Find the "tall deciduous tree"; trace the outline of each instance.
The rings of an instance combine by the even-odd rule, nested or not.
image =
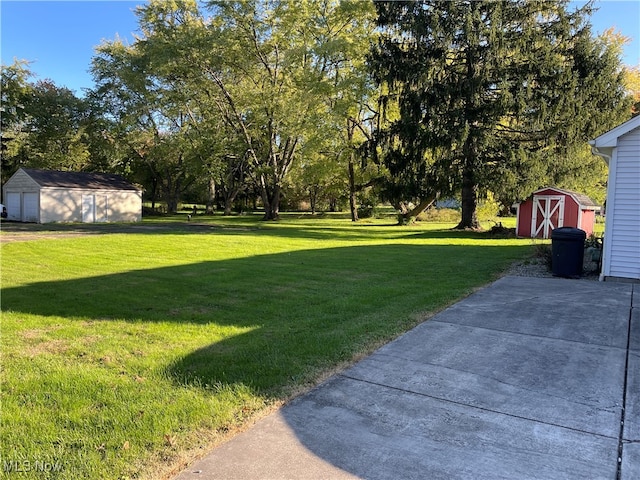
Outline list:
[[[627,67],[625,74],[625,79],[628,90],[633,100],[632,113],[634,116],[640,114],[640,66],[633,67]]]
[[[151,198],[155,199],[156,191],[160,191],[170,212],[176,212],[181,195],[203,174],[201,139],[199,132],[199,114],[194,92],[179,82],[180,70],[169,73],[167,58],[173,52],[161,50],[157,37],[163,42],[173,30],[190,21],[198,21],[197,11],[149,10],[139,9],[141,30],[146,35],[132,45],[125,45],[119,39],[103,43],[97,50],[92,69],[97,87],[91,96],[108,105],[107,115],[115,120],[118,128],[114,133],[120,141],[126,144],[139,167],[146,168]],[[173,45],[174,50],[181,46]]]
[[[212,2],[214,17],[210,30],[216,62],[210,62],[202,68],[218,89],[217,101],[221,116],[242,135],[250,161],[249,173],[260,188],[266,219],[277,219],[282,188],[297,156],[313,157],[314,153],[308,151],[323,143],[316,138],[330,131],[335,132],[336,121],[346,126],[349,113],[346,108],[338,108],[339,98],[354,103],[361,92],[354,76],[364,57],[363,47],[371,34],[372,11],[369,4],[356,2],[318,1],[262,1]],[[343,117],[336,120],[338,111]]]
[[[211,135],[210,152],[217,151],[228,173],[240,172],[258,188],[265,211],[265,219],[278,219],[282,189],[297,157],[317,157],[317,149],[327,132],[336,132],[336,124],[347,126],[348,108],[336,108],[339,98],[355,102],[354,92],[362,77],[354,80],[354,64],[362,65],[373,18],[371,4],[330,0],[284,1],[242,0],[204,3],[211,16],[203,16],[195,2],[151,2],[139,10],[145,37],[138,42],[153,59],[154,72],[160,75],[163,82],[189,94],[192,115],[201,132],[217,130],[225,135]],[[220,151],[220,144],[235,146],[236,151]],[[362,88],[358,93],[362,99]]]
[[[20,142],[16,142],[21,135],[21,131],[27,117],[24,106],[31,94],[32,86],[28,81],[32,74],[28,67],[28,62],[16,60],[12,65],[1,65],[0,80],[0,151],[2,163],[1,173],[3,178],[10,176],[18,167],[19,160],[17,154]]]
[[[322,58],[322,74],[324,78],[325,101],[328,107],[325,122],[326,126],[323,151],[330,152],[325,157],[327,162],[337,161],[337,165],[345,169],[348,180],[349,205],[352,221],[358,221],[358,196],[369,179],[370,174],[362,163],[358,162],[359,152],[364,143],[370,141],[377,112],[373,107],[377,99],[377,90],[366,71],[366,57],[371,43],[375,41],[377,34],[375,27],[375,10],[372,3],[355,1],[335,3],[320,1],[314,15],[316,28],[315,37],[324,39],[318,49]]]
[[[31,75],[26,62],[16,61],[13,65],[2,68],[2,175],[10,175],[20,166],[66,170],[70,169],[79,170],[89,168],[89,140],[87,133],[90,115],[89,104],[83,99],[77,98],[68,88],[56,86],[51,80],[39,80],[32,84],[28,79]]]
[[[384,102],[397,101],[401,116],[379,135],[389,147],[386,162],[390,170],[412,194],[461,191],[463,216],[457,228],[479,228],[475,207],[482,191],[492,190],[504,180],[513,179],[512,185],[522,181],[532,183],[553,174],[561,178],[564,158],[575,145],[618,122],[624,109],[622,80],[619,61],[607,43],[592,38],[587,19],[591,6],[569,12],[567,1],[539,2],[522,0],[500,1],[424,1],[377,2],[378,23],[383,33],[381,39],[372,51],[370,63],[375,80],[391,90]]]
[[[47,80],[35,82],[32,93],[25,103],[25,109],[27,116],[27,121],[23,128],[28,134],[24,147],[27,151],[29,166],[36,167],[63,170],[84,170],[89,166],[89,154],[88,139],[85,131],[88,125],[89,111],[87,103],[82,99],[77,98],[67,87],[58,87],[52,82]]]

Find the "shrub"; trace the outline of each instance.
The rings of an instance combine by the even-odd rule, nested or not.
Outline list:
[[[500,211],[500,204],[495,200],[493,195],[491,192],[487,192],[487,195],[485,199],[478,203],[476,213],[479,221],[487,220],[496,217]]]
[[[358,214],[359,218],[371,218],[375,216],[376,214],[376,207],[373,205],[366,204],[368,205],[361,205],[358,209]]]
[[[534,257],[538,258],[541,262],[549,268],[551,268],[552,264],[552,245],[547,243],[534,243]]]
[[[454,223],[460,221],[460,211],[456,209],[446,208],[429,208],[417,216],[416,220],[419,221],[431,222],[448,223]]]

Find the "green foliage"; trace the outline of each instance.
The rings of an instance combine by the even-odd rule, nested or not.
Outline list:
[[[0,98],[2,109],[2,114],[0,117],[0,124],[3,135],[3,139],[6,132],[17,129],[27,116],[24,107],[25,101],[30,97],[32,85],[28,81],[32,74],[28,67],[28,62],[24,61],[15,60],[13,64],[7,66],[1,65],[0,86]]]
[[[500,211],[500,204],[496,201],[494,196],[492,192],[487,192],[487,193],[484,199],[480,200],[477,209],[477,216],[480,221],[485,221],[497,217]]]
[[[461,227],[478,227],[477,202],[485,192],[492,191],[504,206],[546,184],[561,185],[593,174],[590,164],[585,165],[575,154],[588,140],[621,122],[628,115],[618,49],[605,39],[592,39],[588,18],[591,6],[569,12],[568,2],[491,1],[447,2],[425,0],[410,2],[376,2],[381,36],[370,57],[371,71],[377,83],[389,92],[382,97],[383,105],[397,105],[400,114],[378,133],[379,140],[385,147],[384,161],[397,184],[396,188],[408,197],[461,191],[462,209]]]
[[[148,38],[138,40],[132,45],[124,45],[119,39],[100,45],[93,60],[92,70],[97,86],[91,96],[94,102],[106,105],[106,115],[117,120],[110,132],[133,159],[133,164],[142,183],[147,185],[148,194],[154,202],[158,194],[166,203],[169,211],[175,212],[180,198],[203,176],[207,166],[209,135],[203,135],[199,129],[200,119],[205,114],[198,109],[199,94],[181,79],[178,61],[184,60],[176,50],[181,46],[174,42],[176,35],[174,29],[183,34],[197,17],[197,11],[184,4],[172,15],[171,4],[166,2],[152,2],[149,6],[139,8],[138,13],[142,29]]]
[[[114,113],[125,126],[123,136],[154,178],[160,178],[168,196],[167,203],[175,203],[182,192],[176,187],[192,185],[191,176],[208,176],[200,185],[207,187],[211,196],[215,184],[223,194],[226,212],[237,197],[245,192],[258,192],[265,210],[265,219],[278,218],[280,197],[298,158],[315,163],[331,158],[340,159],[342,151],[352,147],[352,139],[340,134],[348,120],[366,99],[367,79],[361,72],[374,8],[367,2],[309,1],[299,2],[254,0],[197,3],[153,1],[138,8],[137,12],[143,36],[128,47],[118,41],[102,44],[94,61],[94,73],[99,84],[98,95],[105,102],[118,106]],[[314,190],[334,186],[335,171],[325,176],[319,167],[307,185]]]
[[[13,174],[20,166],[66,170],[78,170],[89,169],[91,162],[90,157],[88,132],[90,115],[89,105],[66,88],[57,86],[49,80],[29,83],[31,75],[26,62],[15,61],[11,66],[2,66],[2,174],[5,178]]]
[[[499,2],[385,2],[318,0],[167,1],[151,0],[136,9],[141,34],[130,46],[117,39],[98,46],[91,66],[97,87],[82,98],[48,81],[33,82],[26,61],[2,67],[2,174],[4,179],[20,166],[117,172],[144,186],[145,200],[174,212],[181,201],[199,201],[211,212],[217,204],[228,214],[237,206],[260,204],[269,220],[279,216],[281,196],[289,207],[308,202],[312,212],[350,207],[353,220],[372,213],[366,206],[388,201],[399,210],[410,203],[421,204],[436,196],[458,195],[463,203],[461,226],[477,226],[478,217],[492,215],[476,208],[489,191],[504,208],[546,184],[580,191],[603,203],[607,170],[600,159],[591,155],[585,141],[626,120],[629,110],[624,88],[637,97],[637,70],[620,68],[620,47],[625,40],[611,31],[593,39],[588,20],[591,4],[573,13],[566,2],[533,2],[518,0]]]
[[[459,210],[450,208],[437,208],[433,207],[426,210],[419,215],[416,219],[417,221],[424,222],[451,223],[455,223],[459,220],[460,212]]]
[[[262,411],[315,384],[324,375],[366,353],[417,324],[423,318],[497,277],[510,263],[531,253],[528,240],[498,240],[470,232],[450,232],[451,224],[406,227],[352,225],[348,219],[329,215],[322,218],[285,216],[279,224],[259,223],[259,216],[199,218],[198,226],[184,222],[184,215],[146,221],[140,226],[112,225],[30,225],[31,241],[2,243],[2,347],[0,456],[4,459],[58,461],[64,468],[55,479],[163,478],[243,424],[256,412]],[[38,478],[39,472],[24,472],[20,478]],[[407,278],[420,288],[407,288]],[[82,231],[104,233],[81,236]],[[2,235],[12,235],[4,225]]]
[[[534,242],[534,256],[538,261],[546,266],[551,270],[552,264],[552,246],[550,243]]]
[[[89,164],[89,155],[88,144],[85,133],[89,111],[88,106],[83,100],[79,99],[69,90],[63,87],[58,87],[50,81],[38,81],[33,87],[32,94],[25,102],[25,112],[27,116],[23,129],[30,133],[22,147],[26,158],[27,165],[32,167],[59,170],[74,170],[79,171],[87,168]]]
[[[293,166],[287,188],[287,192],[302,202],[307,203],[311,212],[315,213],[319,211],[335,210],[348,189],[347,169],[341,164],[339,156],[321,155],[308,158],[303,158]]]
[[[632,112],[634,116],[640,114],[640,65],[636,66],[627,66],[624,73],[625,79],[625,83],[627,90],[630,94],[632,98],[633,103],[632,108]]]
[[[373,218],[375,217],[377,213],[376,206],[371,204],[364,204],[360,206],[358,210],[360,218]]]

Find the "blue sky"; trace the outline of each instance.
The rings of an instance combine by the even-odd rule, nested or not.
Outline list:
[[[143,2],[114,0],[108,1],[92,1],[86,0],[64,1],[0,0],[1,43],[0,48],[2,64],[11,64],[14,57],[31,61],[30,69],[39,79],[50,78],[59,86],[67,86],[81,97],[84,88],[93,87],[93,81],[88,71],[95,47],[105,39],[111,40],[118,36],[124,40],[133,41],[133,34],[138,30],[134,12],[135,6]],[[601,0],[596,3],[600,10],[591,17],[595,32],[600,33],[612,26],[634,41],[625,47],[624,63],[637,66],[640,62],[640,0]],[[581,5],[586,2],[576,1]]]
[[[59,86],[65,86],[73,90],[80,97],[83,93],[82,89],[93,87],[93,81],[89,72],[91,60],[94,54],[94,48],[104,40],[113,40],[117,35],[124,40],[133,41],[132,33],[137,31],[137,20],[133,10],[140,1],[53,1],[1,0],[0,5],[1,39],[0,50],[3,65],[13,63],[14,57],[33,61],[29,69],[36,74],[38,79],[50,78]]]

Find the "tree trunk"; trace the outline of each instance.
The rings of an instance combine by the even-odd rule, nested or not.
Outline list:
[[[309,199],[311,211],[312,215],[315,215],[319,188],[315,186],[313,186],[309,188]]]
[[[402,216],[404,216],[408,214],[408,210],[406,202],[402,201],[399,201],[394,204],[394,208],[398,211],[399,211]]]
[[[178,179],[174,182],[169,181],[167,182],[165,199],[167,206],[167,213],[177,213],[178,206],[179,202],[179,196],[181,183]]]
[[[350,206],[351,218],[352,222],[356,222],[359,220],[357,206],[356,191],[355,182],[354,161],[354,157],[355,153],[352,148],[350,155],[348,165],[349,187],[349,202]]]
[[[228,197],[226,197],[225,200],[224,211],[223,215],[225,216],[229,216],[232,214],[233,200]]]
[[[167,213],[177,213],[178,201],[172,194],[166,201],[167,201]]]
[[[152,188],[151,197],[152,207],[151,205],[152,211],[154,211],[155,213],[156,207],[156,199],[158,186],[158,182],[156,177],[154,176],[152,180]]]
[[[356,222],[359,220],[357,206],[355,178],[354,164],[355,156],[355,152],[353,144],[354,131],[357,126],[357,122],[352,118],[347,118],[347,136],[350,150],[349,154],[348,169],[349,193],[349,202],[352,222]]]
[[[224,216],[231,216],[234,202],[239,192],[240,191],[236,189],[232,190],[225,188],[223,189],[224,197]]]
[[[214,178],[210,176],[208,184],[208,198],[206,206],[206,214],[210,214],[210,215],[214,213],[214,209],[216,197],[216,186]]]
[[[275,220],[279,220],[279,212],[280,194],[281,192],[280,185],[277,184],[273,186],[273,191],[270,193],[265,180],[263,176],[261,179],[261,195],[265,212],[263,218],[264,221]]]
[[[398,223],[405,224],[412,218],[416,218],[424,211],[435,203],[438,197],[437,193],[424,199],[415,207],[410,211],[408,211],[405,204],[403,203],[400,204],[401,208],[401,212],[399,216],[402,220]]]
[[[465,167],[463,172],[462,187],[462,215],[461,222],[454,229],[470,229],[477,230],[481,228],[477,218],[477,214],[476,210],[477,206],[477,185],[475,181],[473,172],[471,168]]]
[[[268,205],[269,206],[265,205],[265,213],[262,220],[268,221],[270,220],[274,221],[279,220],[279,206],[280,200],[279,195],[273,197]]]
[[[462,217],[460,222],[454,229],[471,229],[476,230],[480,228],[476,213],[478,185],[475,176],[475,170],[478,164],[478,150],[476,146],[476,141],[479,134],[477,127],[478,111],[482,102],[478,89],[477,68],[481,64],[477,61],[478,57],[479,45],[475,43],[467,48],[465,56],[466,62],[466,85],[464,94],[465,100],[465,112],[466,126],[469,130],[463,145],[463,153],[464,159],[462,175],[462,189],[461,193],[462,207]],[[478,3],[471,2],[471,8],[474,15],[479,7]]]

